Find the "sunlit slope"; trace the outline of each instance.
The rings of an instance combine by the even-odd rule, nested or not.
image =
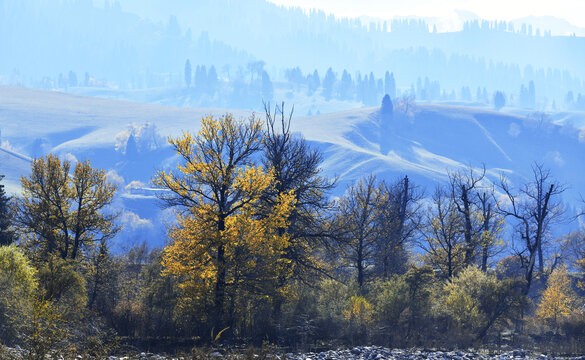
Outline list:
[[[429,184],[446,177],[447,172],[470,165],[480,167],[485,164],[490,178],[496,181],[503,172],[516,179],[530,176],[530,166],[536,161],[550,168],[554,176],[571,185],[569,192],[585,191],[585,183],[582,175],[585,171],[585,139],[583,131],[569,125],[563,126],[538,119],[467,107],[440,105],[418,105],[410,117],[398,113],[393,116],[381,116],[378,107],[300,118],[295,123],[295,129],[301,131],[307,139],[319,143],[326,155],[325,167],[328,173],[338,175],[341,181],[350,181],[370,172],[375,172],[387,177],[396,177],[407,173],[425,184]]]
[[[181,107],[171,107],[82,96],[50,91],[8,86],[0,86],[0,128],[3,138],[10,138],[23,146],[39,138],[47,142],[47,148],[61,151],[113,146],[116,134],[126,129],[129,123],[142,124],[148,122],[155,124],[162,136],[177,134],[183,131],[198,131],[201,116],[223,114],[228,110],[210,108],[200,109]],[[248,113],[236,112],[241,116]]]
[[[293,128],[323,152],[323,169],[325,175],[338,178],[338,186],[333,195],[341,195],[346,184],[372,172],[391,180],[407,174],[416,184],[426,187],[429,196],[436,181],[445,181],[447,172],[470,165],[480,168],[484,163],[490,180],[496,181],[503,172],[516,181],[525,181],[530,175],[530,166],[535,162],[543,163],[562,182],[568,185],[564,200],[575,205],[579,193],[585,193],[585,137],[583,131],[573,126],[581,118],[579,114],[552,115],[553,122],[468,107],[418,104],[411,115],[382,116],[378,108],[366,108],[293,119]],[[74,161],[90,159],[93,165],[106,170],[111,181],[118,185],[118,195],[112,207],[121,212],[125,233],[117,239],[119,248],[143,240],[155,245],[163,245],[165,227],[175,216],[160,208],[149,183],[156,170],[175,167],[177,159],[166,142],[166,137],[179,135],[184,131],[196,132],[199,128],[201,117],[207,115],[219,115],[234,111],[222,109],[179,108],[71,95],[54,92],[0,86],[0,126],[3,148],[0,152],[0,174],[6,175],[5,183],[11,193],[18,191],[18,179],[30,171],[30,158],[52,152]],[[131,122],[140,126],[151,122],[149,137],[137,140],[138,146],[132,151],[126,151],[128,127]],[[249,117],[250,112],[236,111],[235,117]]]
[[[329,175],[339,176],[341,180],[351,180],[370,172],[392,175],[407,173],[434,181],[445,177],[448,169],[468,165],[479,166],[483,164],[496,176],[501,170],[526,175],[532,162],[542,162],[553,170],[554,174],[576,188],[580,183],[585,164],[582,159],[585,154],[585,139],[582,133],[570,124],[580,125],[584,117],[577,113],[552,115],[555,124],[525,117],[474,108],[442,105],[417,105],[412,116],[404,116],[397,112],[392,117],[380,115],[378,108],[366,108],[306,117],[295,117],[292,128],[323,149],[325,156],[324,168]],[[17,152],[31,157],[52,151],[64,155],[69,153],[77,157],[90,157],[104,167],[114,168],[127,160],[115,148],[118,134],[127,130],[129,124],[154,123],[162,139],[160,148],[164,148],[164,137],[180,135],[184,131],[197,132],[201,116],[223,114],[232,110],[171,107],[105,99],[14,87],[0,86],[0,129],[3,140],[9,140]],[[167,156],[150,155],[150,159],[162,162]],[[249,116],[249,112],[236,111],[236,116]]]

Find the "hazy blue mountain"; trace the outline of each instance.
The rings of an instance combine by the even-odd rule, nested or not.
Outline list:
[[[358,19],[338,19],[321,11],[305,12],[301,9],[280,7],[264,0],[235,1],[231,0],[165,1],[150,0],[100,1],[83,0],[61,1],[27,0],[20,1],[0,0],[0,46],[8,56],[0,57],[0,83],[63,89],[84,86],[119,88],[179,87],[184,85],[184,61],[189,58],[193,65],[214,65],[220,78],[245,79],[250,77],[248,63],[262,61],[272,81],[283,81],[286,69],[298,66],[305,74],[317,69],[321,75],[330,67],[340,75],[345,69],[355,77],[373,72],[379,78],[387,71],[395,72],[398,89],[405,91],[427,77],[432,81],[438,81],[446,91],[459,91],[462,86],[486,88],[490,94],[497,90],[516,94],[522,85],[534,81],[539,96],[547,97],[549,105],[555,100],[560,104],[568,92],[584,93],[585,70],[581,60],[585,58],[585,38],[573,36],[553,36],[543,30],[537,37],[535,28],[518,23],[490,22],[477,19],[466,22],[461,31],[433,33],[432,25],[421,19],[396,19],[378,24]],[[544,24],[559,25],[550,19],[542,19]],[[461,18],[474,19],[464,14]]]

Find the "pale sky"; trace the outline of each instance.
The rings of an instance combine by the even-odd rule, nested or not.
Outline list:
[[[386,19],[396,16],[443,17],[453,17],[455,9],[464,10],[475,13],[481,18],[489,20],[512,20],[529,16],[552,16],[564,19],[579,27],[585,27],[585,0],[466,0],[268,0],[277,4],[288,6],[298,6],[309,9],[318,8],[341,17],[358,17],[363,15]]]

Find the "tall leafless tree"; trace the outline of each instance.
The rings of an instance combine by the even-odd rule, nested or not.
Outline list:
[[[269,204],[275,204],[278,200],[278,196],[293,190],[296,198],[295,208],[289,218],[289,226],[278,231],[286,232],[293,246],[288,247],[287,259],[293,262],[296,269],[302,272],[309,270],[317,270],[306,259],[312,255],[306,252],[315,249],[315,245],[324,245],[330,234],[327,230],[326,219],[331,206],[326,195],[335,187],[335,180],[322,176],[321,164],[323,160],[322,155],[318,150],[310,148],[306,141],[299,135],[294,134],[290,129],[294,106],[288,116],[284,111],[284,102],[272,112],[269,105],[265,104],[266,127],[263,138],[264,166],[273,170],[276,182],[274,192],[265,195],[262,200]],[[299,272],[298,276],[302,278],[303,274]]]
[[[453,202],[463,221],[463,231],[465,242],[465,256],[464,261],[466,266],[475,262],[476,250],[479,244],[477,240],[480,229],[474,225],[475,220],[474,217],[477,206],[475,203],[479,188],[480,188],[485,177],[485,166],[480,172],[475,171],[472,167],[468,167],[466,171],[460,171],[449,174],[450,191]]]
[[[534,268],[538,260],[538,272],[543,273],[544,267],[543,245],[550,230],[551,225],[562,217],[564,211],[559,198],[566,188],[553,178],[549,170],[540,164],[533,164],[532,169],[532,179],[517,190],[513,188],[508,180],[502,175],[499,187],[506,197],[506,204],[499,204],[498,209],[501,214],[516,221],[515,230],[520,235],[521,245],[517,252],[525,273],[525,294],[528,294],[534,275]]]
[[[286,227],[278,229],[281,235],[287,233],[290,245],[285,250],[282,256],[290,265],[290,269],[295,275],[291,277],[283,275],[276,279],[276,286],[281,288],[285,286],[290,279],[300,280],[304,282],[310,282],[314,274],[323,273],[324,269],[317,262],[314,255],[327,246],[331,235],[328,228],[331,205],[328,199],[328,193],[335,187],[335,180],[323,176],[320,166],[323,160],[322,155],[318,150],[310,148],[306,141],[299,135],[295,135],[291,130],[291,124],[294,106],[288,115],[284,112],[284,102],[271,110],[270,105],[265,104],[265,128],[262,147],[264,155],[263,163],[266,168],[272,169],[276,184],[273,191],[264,195],[262,200],[263,204],[269,208],[277,203],[280,195],[293,191],[296,197],[296,202]],[[281,306],[285,299],[281,297],[276,297],[274,302],[273,315],[277,322],[281,315]]]
[[[405,246],[413,237],[421,222],[421,199],[423,194],[417,187],[413,185],[407,175],[405,177],[389,185],[384,184],[384,192],[385,196],[377,220],[380,230],[379,237],[376,241],[376,247],[374,259],[376,273],[384,278],[388,278],[393,274],[403,272],[407,261],[406,249]]]
[[[462,223],[465,242],[465,265],[478,264],[483,271],[487,271],[488,260],[504,248],[498,246],[498,237],[501,230],[501,216],[495,210],[495,199],[493,186],[486,178],[486,169],[484,165],[479,171],[472,167],[449,174],[449,183],[451,196],[458,211],[462,218]]]

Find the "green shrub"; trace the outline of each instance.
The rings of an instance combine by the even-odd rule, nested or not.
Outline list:
[[[402,314],[409,304],[408,299],[408,285],[403,277],[399,276],[395,276],[387,281],[380,283],[375,286],[376,290],[375,303],[375,318],[383,327],[390,328],[396,327]]]
[[[521,291],[521,285],[515,280],[498,280],[495,275],[488,275],[472,265],[446,283],[442,291],[442,295],[438,300],[436,307],[439,313],[448,317],[452,326],[459,332],[459,342],[467,342],[481,339],[487,335],[488,331],[505,320],[514,317],[525,304],[525,298]]]
[[[54,255],[50,255],[47,262],[39,264],[38,277],[41,288],[41,297],[54,303],[58,312],[62,315],[64,320],[69,321],[79,321],[83,316],[87,302],[86,282],[83,276],[74,268],[75,262],[71,260],[66,260]]]
[[[432,291],[435,281],[434,270],[429,266],[413,266],[406,274],[395,276],[389,280],[375,284],[371,293],[375,305],[374,318],[377,325],[375,329],[375,338],[378,343],[383,343],[388,346],[412,346],[421,345],[421,341],[426,341],[428,329],[432,329],[430,312]]]
[[[29,320],[25,326],[25,347],[28,352],[25,357],[28,360],[44,360],[49,353],[53,351],[63,351],[65,347],[64,341],[67,336],[67,332],[63,326],[63,317],[53,302],[42,299],[36,299],[33,303],[29,316]]]

